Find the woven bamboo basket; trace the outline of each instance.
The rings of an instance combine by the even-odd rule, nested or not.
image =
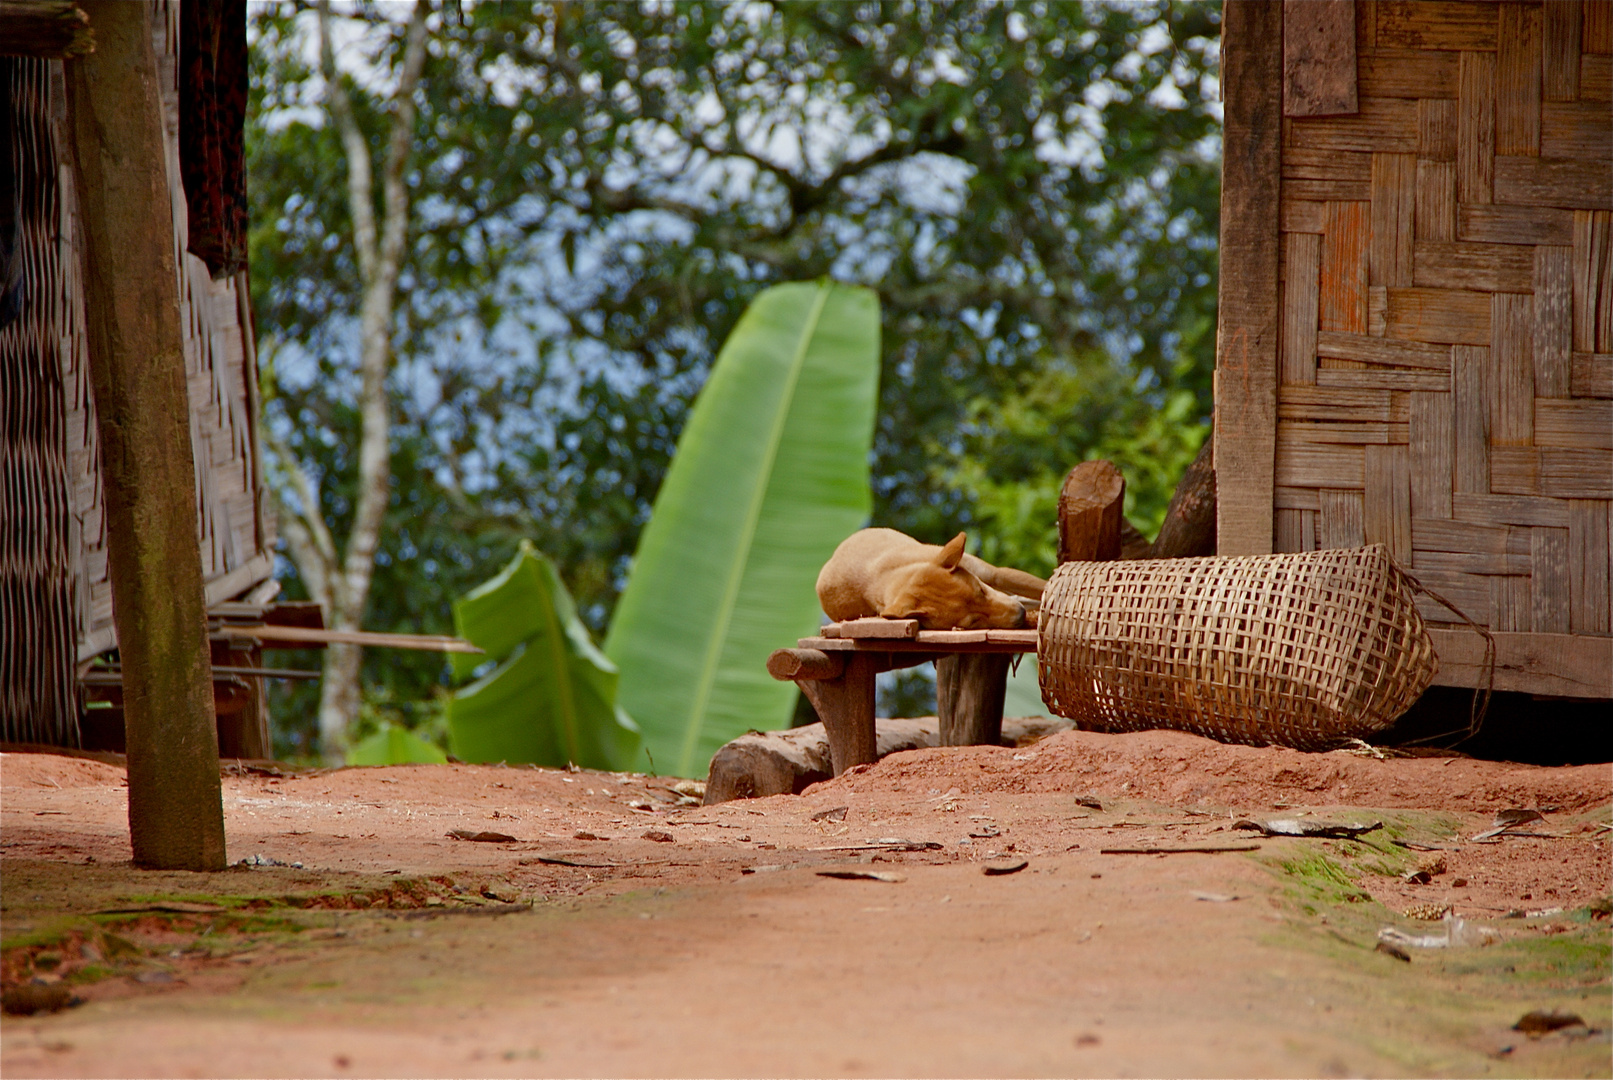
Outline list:
[[[1414,603],[1417,586],[1397,567],[1382,544],[1363,548],[1262,556],[1114,562],[1072,562],[1059,566],[1048,585],[1041,610],[1038,648],[1040,689],[1051,709],[1088,730],[1118,732],[1165,728],[1202,734],[1222,741],[1316,750],[1367,737],[1386,728],[1418,698],[1438,670],[1433,644]]]

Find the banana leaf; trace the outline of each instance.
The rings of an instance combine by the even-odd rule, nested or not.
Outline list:
[[[353,745],[345,756],[348,765],[369,766],[404,764],[445,764],[448,759],[441,749],[402,728],[388,724],[375,733]]]
[[[636,766],[678,776],[704,775],[715,749],[748,730],[788,727],[798,690],[769,678],[764,665],[770,652],[814,631],[822,618],[815,593],[816,574],[839,542],[866,522],[870,510],[869,461],[877,395],[880,332],[877,296],[870,290],[822,282],[777,285],[755,298],[724,345],[694,406],[644,532],[604,648],[621,670],[621,701],[643,728],[644,746]]]
[[[616,769],[630,767],[640,738],[636,724],[617,704],[617,669],[595,646],[552,562],[524,540],[514,560],[498,575],[454,603],[456,633],[484,650],[487,655],[453,654],[450,661],[457,678],[469,676],[491,660],[497,666],[452,695],[446,707],[451,750],[460,760]]]

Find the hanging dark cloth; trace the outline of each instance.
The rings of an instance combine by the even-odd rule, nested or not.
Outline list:
[[[21,156],[15,144],[16,133],[14,119],[16,84],[20,79],[20,59],[0,56],[0,330],[14,321],[21,312],[24,288],[21,244],[22,194],[20,176]]]
[[[180,164],[188,208],[188,250],[203,260],[216,280],[233,274],[247,266],[247,212],[243,136],[248,93],[248,69],[245,0],[182,0],[180,7]]]

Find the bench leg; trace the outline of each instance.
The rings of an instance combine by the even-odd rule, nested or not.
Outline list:
[[[1013,657],[1007,653],[960,653],[941,657],[936,662],[937,686],[937,705],[941,746],[998,745],[1000,741],[1007,677]]]
[[[875,726],[875,675],[889,666],[888,658],[882,655],[847,653],[843,675],[831,680],[798,679],[797,683],[810,700],[824,724],[829,743],[833,772],[837,776],[853,766],[873,763],[878,760]]]

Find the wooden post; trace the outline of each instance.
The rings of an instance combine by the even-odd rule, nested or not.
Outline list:
[[[96,35],[96,51],[65,64],[83,234],[83,274],[90,368],[98,421],[114,616],[122,663],[131,839],[135,865],[159,869],[218,870],[227,864],[201,565],[170,194],[149,4],[88,0],[84,5]]]
[[[941,746],[998,745],[1001,735],[1006,684],[1013,655],[1006,653],[960,653],[941,657],[936,661],[937,699]]]
[[[1118,468],[1106,459],[1081,462],[1069,471],[1061,488],[1058,504],[1059,563],[1074,561],[1108,561],[1120,558],[1125,482]]]
[[[266,680],[259,677],[240,677],[245,689],[237,695],[230,695],[231,708],[227,710],[221,703],[222,687],[215,683],[215,708],[217,715],[219,754],[221,759],[268,759],[273,757],[272,744],[268,721]],[[231,642],[211,642],[211,660],[215,665],[245,667],[262,667],[262,648],[257,646],[245,644],[238,640]]]
[[[1223,8],[1221,84],[1224,98],[1224,133],[1214,439],[1218,471],[1217,544],[1221,555],[1267,554],[1273,551],[1278,320],[1278,215],[1281,155],[1283,6],[1266,0],[1227,0]]]
[[[888,655],[880,653],[851,652],[845,655],[843,674],[833,679],[800,678],[796,682],[809,699],[823,722],[828,736],[833,773],[837,776],[855,765],[874,763],[878,759],[875,726],[875,676],[890,666]]]

